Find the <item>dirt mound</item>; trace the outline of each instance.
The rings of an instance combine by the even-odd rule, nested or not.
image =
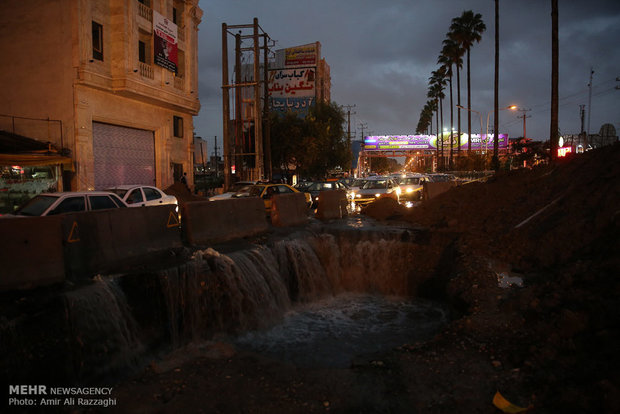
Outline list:
[[[384,197],[386,198],[381,198],[363,207],[361,213],[377,220],[396,219],[401,219],[406,213],[406,208],[398,203],[395,199]]]
[[[428,227],[433,233],[453,234],[459,258],[449,277],[446,294],[466,305],[466,315],[454,324],[452,333],[462,343],[473,342],[491,351],[498,372],[494,381],[497,387],[512,390],[526,406],[531,404],[545,412],[612,412],[620,408],[620,358],[617,351],[620,347],[620,236],[620,144],[563,160],[555,164],[530,170],[518,170],[498,175],[488,182],[462,185],[424,203],[401,219]],[[523,281],[523,287],[498,288],[499,278],[515,276]],[[440,339],[436,345],[445,345],[447,354],[455,349]]]
[[[172,185],[164,190],[165,194],[174,195],[177,199],[180,204],[191,201],[203,201],[206,199],[203,197],[199,197],[191,193],[191,191],[183,183],[177,182]]]

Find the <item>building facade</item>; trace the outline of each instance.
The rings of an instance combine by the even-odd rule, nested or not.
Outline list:
[[[58,180],[58,190],[94,190],[122,184],[146,184],[166,188],[186,172],[193,177],[193,118],[199,111],[197,68],[197,32],[202,16],[197,0],[3,0],[0,4],[0,84],[0,129],[14,134],[49,143],[72,160],[61,167],[62,173]]]

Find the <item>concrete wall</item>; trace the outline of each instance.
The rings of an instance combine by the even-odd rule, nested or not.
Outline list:
[[[65,266],[68,278],[75,279],[92,276],[98,272],[113,271],[151,257],[156,253],[171,249],[182,247],[178,217],[172,205],[106,210],[62,215],[62,236],[64,247]]]
[[[272,199],[271,210],[270,215],[272,224],[278,227],[282,227],[302,225],[306,223],[308,219],[308,208],[305,196],[303,193],[293,193],[291,194],[285,194],[275,195]]]
[[[212,201],[199,201],[184,203],[182,211],[184,236],[187,243],[198,246],[212,244],[255,235],[267,231],[268,223],[265,214],[265,207],[262,199],[255,197]]]
[[[23,218],[0,219],[0,270],[0,291],[15,289],[24,289],[61,282],[65,279],[61,230],[62,219],[58,217],[35,217],[31,218]]]
[[[319,199],[316,216],[320,219],[323,220],[342,218],[347,215],[347,201],[346,192],[343,190],[335,190],[331,191],[323,191],[319,193]]]

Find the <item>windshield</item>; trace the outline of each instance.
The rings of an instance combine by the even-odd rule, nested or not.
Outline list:
[[[56,196],[52,196],[38,195],[29,201],[15,213],[19,215],[30,216],[40,216],[59,198]]]
[[[253,186],[249,188],[249,195],[253,197],[260,197],[260,196],[263,191],[264,186]]]
[[[351,183],[351,187],[363,187],[363,185],[368,181],[366,180],[360,179],[356,179]]]
[[[387,188],[388,181],[386,180],[370,180],[364,184],[363,189],[382,189]]]
[[[319,182],[313,184],[309,187],[308,188],[309,191],[318,191],[331,190],[336,188],[336,184],[332,182]]]
[[[420,182],[420,178],[418,177],[405,177],[407,178],[403,178],[400,183],[402,185],[418,185]]]

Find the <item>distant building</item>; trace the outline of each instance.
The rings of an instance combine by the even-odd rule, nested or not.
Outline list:
[[[57,190],[92,190],[120,184],[149,184],[165,188],[187,172],[193,172],[193,118],[199,111],[197,68],[197,32],[202,16],[197,0],[55,0],[3,0],[0,4],[0,56],[0,130],[46,143],[71,161],[57,164]],[[11,163],[11,154],[4,154],[4,163]],[[20,158],[14,157],[14,162],[19,164]]]
[[[618,141],[618,136],[615,127],[611,124],[603,124],[600,129],[598,134],[592,134],[588,136],[584,133],[578,134],[574,134],[562,135],[563,145],[564,147],[568,146],[572,147],[572,151],[579,153],[592,149],[601,148],[606,146],[613,145]]]

